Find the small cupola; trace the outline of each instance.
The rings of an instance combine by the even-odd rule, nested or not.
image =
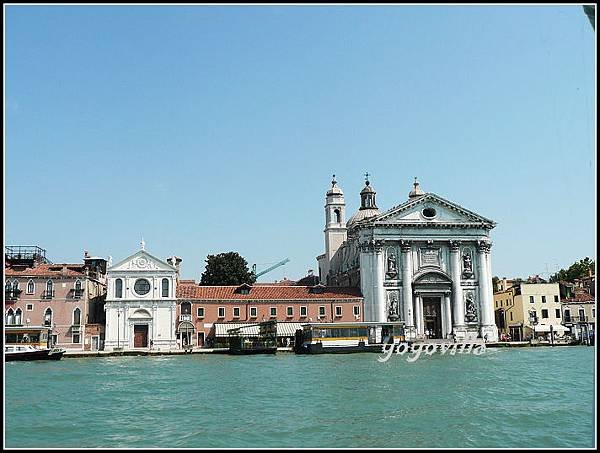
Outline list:
[[[365,186],[360,193],[361,199],[361,205],[360,210],[368,209],[378,209],[376,205],[375,198],[376,193],[374,189],[370,185],[368,178],[369,174],[365,173],[366,179]]]
[[[420,196],[425,194],[425,193],[420,187],[420,186],[416,176],[415,178],[415,182],[413,184],[413,189],[409,194],[409,198],[412,198]]]

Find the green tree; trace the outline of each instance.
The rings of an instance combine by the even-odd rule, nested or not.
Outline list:
[[[200,283],[203,285],[213,286],[220,285],[240,285],[244,283],[252,284],[256,281],[256,277],[248,268],[247,261],[240,255],[236,252],[228,252],[215,255],[208,255],[206,260],[206,267],[204,273],[202,274]]]
[[[561,269],[555,274],[550,277],[550,282],[556,282],[563,281],[572,282],[576,279],[588,276],[591,269],[593,275],[595,272],[595,262],[588,257],[574,263],[567,269]]]

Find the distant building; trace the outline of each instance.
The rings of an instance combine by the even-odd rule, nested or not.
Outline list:
[[[595,335],[596,327],[596,297],[592,295],[583,287],[574,290],[569,296],[562,299],[563,325],[569,328],[570,333],[577,340],[581,340],[588,336],[592,339]]]
[[[523,341],[535,337],[545,337],[550,334],[551,329],[556,335],[561,335],[567,330],[562,324],[562,314],[559,287],[558,283],[531,283],[519,282],[514,285],[506,288],[503,282],[502,287],[506,289],[494,293],[494,306],[496,322],[500,333],[509,335],[513,341]]]
[[[90,257],[86,251],[82,263],[52,263],[45,257],[46,251],[36,246],[7,246],[5,250],[5,326],[47,326],[52,328],[49,344],[71,350],[100,350],[103,346],[105,321],[103,308],[106,295],[106,259],[97,257]]]
[[[176,285],[178,272],[177,267],[152,255],[144,250],[144,244],[142,240],[142,249],[107,269],[108,293],[106,300],[106,333],[105,350],[131,350],[142,349],[167,350],[176,349]],[[173,258],[177,264],[182,260]]]
[[[355,322],[363,320],[363,299],[358,288],[333,288],[320,285],[312,286],[290,286],[255,284],[251,285],[245,284],[238,286],[200,286],[191,281],[182,280],[177,287],[178,313],[177,338],[181,345],[190,345],[197,347],[217,345],[222,336],[226,336],[226,327],[230,328],[272,320],[284,323],[332,322]]]

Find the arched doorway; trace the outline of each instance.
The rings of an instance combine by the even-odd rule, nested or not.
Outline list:
[[[195,326],[191,322],[187,321],[181,321],[177,328],[177,336],[181,346],[184,349],[193,347],[195,340]]]
[[[429,339],[442,339],[447,338],[452,331],[452,326],[450,300],[449,296],[451,293],[452,282],[449,276],[439,269],[433,269],[429,268],[415,275],[413,283],[414,293],[414,302],[415,324],[418,333],[421,337]]]
[[[133,348],[148,348],[150,345],[152,318],[151,314],[146,309],[138,309],[130,316],[130,322],[132,325]]]

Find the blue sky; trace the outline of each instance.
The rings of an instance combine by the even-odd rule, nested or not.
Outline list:
[[[595,34],[580,6],[14,6],[5,6],[5,244],[40,245],[54,262],[81,262],[84,250],[119,261],[137,250],[142,234],[148,251],[159,257],[182,256],[182,277],[200,279],[206,255],[236,250],[260,269],[288,257],[291,261],[260,280],[298,279],[317,267],[315,257],[323,252],[324,200],[333,172],[345,193],[348,218],[357,210],[365,172],[369,171],[380,209],[385,210],[405,201],[416,175],[425,191],[433,192],[499,223],[492,233],[492,274],[502,276],[525,276],[565,267],[584,256],[596,256]]]

